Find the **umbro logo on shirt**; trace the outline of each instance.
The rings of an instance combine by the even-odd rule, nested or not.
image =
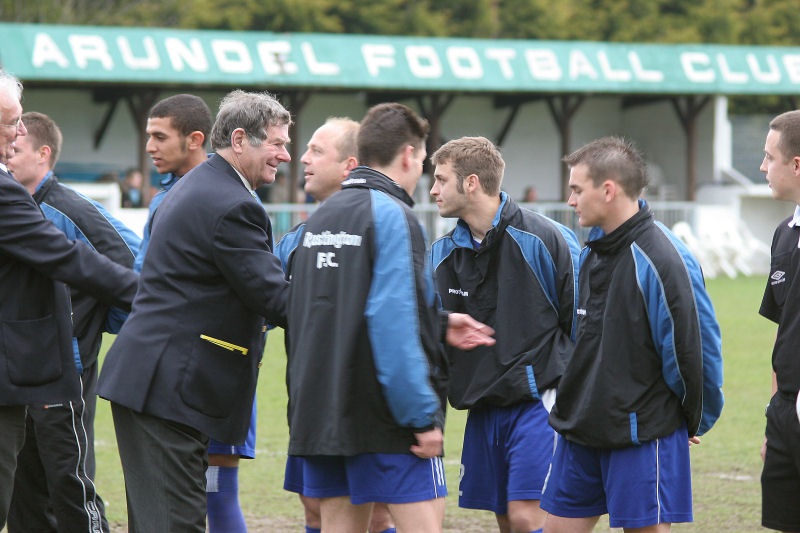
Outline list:
[[[785,272],[783,271],[778,270],[773,273],[770,277],[773,281],[769,282],[773,286],[782,283],[786,281],[785,274]]]

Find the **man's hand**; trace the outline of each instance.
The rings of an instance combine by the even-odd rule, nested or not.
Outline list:
[[[485,345],[489,346],[495,344],[495,339],[491,336],[495,333],[492,328],[474,319],[467,314],[459,313],[451,313],[449,316],[446,338],[447,343],[457,348],[464,350],[470,350],[480,345]]]
[[[410,446],[410,451],[417,456],[424,459],[436,457],[442,455],[443,445],[443,434],[441,428],[435,428],[431,430],[414,434],[418,444]]]
[[[760,455],[763,463],[765,461],[765,457],[767,449],[767,440],[766,436],[765,436],[762,444],[760,450]]]
[[[701,443],[701,439],[699,437],[695,436],[689,438],[689,444],[690,448],[693,444],[699,444]]]

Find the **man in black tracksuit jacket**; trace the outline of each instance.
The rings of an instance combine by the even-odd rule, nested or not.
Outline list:
[[[547,421],[549,408],[543,398],[553,393],[572,348],[575,290],[575,268],[580,247],[572,231],[537,213],[522,209],[500,188],[505,164],[497,148],[483,137],[466,137],[445,143],[432,157],[435,181],[431,191],[442,217],[458,217],[456,228],[433,244],[431,256],[437,292],[445,308],[467,313],[495,329],[496,345],[465,352],[452,347],[448,351],[450,373],[449,402],[457,409],[469,409],[462,452],[459,506],[495,512],[501,531],[540,531],[546,515],[538,506],[552,455],[554,434]]]
[[[441,459],[446,367],[440,342],[443,322],[434,304],[433,284],[427,266],[423,230],[411,209],[411,195],[421,174],[427,123],[402,104],[381,104],[370,109],[361,124],[358,139],[359,161],[370,166],[352,169],[340,192],[330,197],[307,221],[302,237],[286,268],[292,280],[288,305],[289,341],[287,375],[290,435],[289,454],[305,456],[304,479],[337,489],[321,500],[322,529],[366,531],[372,506],[361,503],[387,502],[398,529],[423,533],[441,531],[446,490]],[[450,327],[458,320],[468,338],[457,339],[453,328],[448,328],[448,340],[469,349],[487,341],[483,327],[462,314],[449,316]]]
[[[646,182],[644,161],[633,146],[618,138],[598,139],[564,159],[571,168],[569,204],[575,208],[581,226],[594,226],[580,260],[576,347],[561,379],[550,421],[560,436],[541,507],[551,513],[546,530],[554,532],[575,530],[592,525],[601,514],[609,513],[611,527],[656,528],[661,524],[692,521],[688,439],[694,442],[715,423],[723,406],[720,332],[698,263],[679,240],[663,226],[655,222],[647,204],[639,198]]]

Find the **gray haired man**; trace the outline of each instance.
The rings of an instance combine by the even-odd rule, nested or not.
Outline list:
[[[241,444],[247,435],[258,370],[264,346],[266,322],[285,327],[288,286],[279,261],[272,253],[272,233],[269,219],[253,191],[260,185],[274,181],[277,165],[290,160],[286,147],[291,116],[270,94],[234,91],[223,99],[210,137],[215,154],[193,169],[170,190],[152,219],[150,244],[142,268],[142,280],[132,312],[106,358],[98,389],[100,396],[110,400],[126,486],[130,532],[205,532],[206,493],[205,488],[206,449],[209,437],[231,444]]]

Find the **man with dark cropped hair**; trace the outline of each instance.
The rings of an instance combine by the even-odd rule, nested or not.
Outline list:
[[[195,167],[173,186],[150,221],[151,241],[142,265],[142,281],[132,312],[106,357],[98,388],[100,396],[110,400],[126,486],[130,532],[206,532],[206,453],[210,437],[236,446],[247,440],[257,376],[264,347],[266,321],[285,328],[287,285],[279,261],[272,253],[272,233],[269,219],[254,191],[260,185],[273,182],[278,165],[290,160],[286,147],[291,116],[271,94],[233,91],[223,99],[211,135],[213,155]]]
[[[574,208],[581,226],[593,227],[579,260],[576,344],[563,373],[549,421],[559,436],[540,506],[548,512],[544,533],[591,532],[601,515],[608,514],[611,527],[650,533],[669,531],[673,522],[692,522],[691,477],[688,443],[700,443],[698,436],[712,428],[723,407],[721,335],[699,265],[683,243],[654,218],[647,203],[640,198],[647,181],[644,159],[632,144],[614,136],[595,140],[563,159],[570,168],[568,204]]]
[[[762,525],[768,528],[788,532],[800,532],[800,509],[797,504],[800,499],[800,397],[800,362],[797,355],[797,347],[800,340],[800,111],[794,110],[779,115],[770,122],[765,144],[763,161],[760,168],[776,200],[788,201],[795,205],[794,213],[777,226],[772,240],[770,273],[759,312],[763,316],[779,325],[772,355],[772,397],[767,408],[765,436],[761,452],[764,463],[761,479],[762,489]]]
[[[447,341],[466,349],[492,342],[491,329],[462,314],[437,315],[430,272],[427,268],[423,229],[411,209],[411,196],[422,173],[428,124],[407,107],[394,102],[372,107],[363,118],[357,139],[360,166],[350,171],[339,192],[332,195],[308,220],[294,253],[288,259],[287,271],[292,281],[289,305],[289,347],[287,371],[290,434],[289,455],[305,456],[303,484],[321,496],[322,532],[366,531],[373,502],[387,502],[398,530],[431,533],[441,532],[446,491],[442,458],[446,364],[441,346],[442,332],[447,330]]]

